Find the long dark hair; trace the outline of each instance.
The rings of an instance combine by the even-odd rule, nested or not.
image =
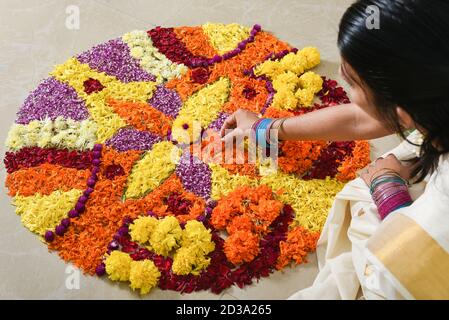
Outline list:
[[[342,57],[356,72],[372,93],[377,112],[389,125],[405,139],[395,107],[400,106],[411,116],[415,123],[425,130],[425,135],[420,156],[415,160],[419,163],[413,175],[418,182],[436,169],[440,155],[449,152],[449,1],[445,0],[358,0],[346,11],[341,20],[338,38],[338,44]],[[374,23],[372,6],[379,12],[379,29]]]

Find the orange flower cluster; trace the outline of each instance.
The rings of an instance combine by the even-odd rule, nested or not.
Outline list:
[[[202,27],[200,26],[189,27],[189,26],[180,27],[174,28],[174,32],[179,40],[181,40],[189,51],[195,56],[202,56],[210,58],[217,54],[216,50],[214,48],[211,44],[207,36],[204,32]]]
[[[272,107],[268,107],[266,111],[263,116],[265,118],[276,118],[291,117],[295,115],[294,113],[287,110],[280,110]]]
[[[232,58],[213,65],[209,67],[210,74],[207,82],[203,84],[195,83],[192,79],[192,69],[190,70],[180,78],[175,78],[166,83],[167,88],[175,89],[184,101],[195,92],[209,84],[215,82],[221,77],[229,77],[232,84],[230,99],[223,108],[224,111],[233,112],[238,108],[242,108],[258,112],[263,106],[268,94],[263,81],[249,78],[243,72],[249,69],[254,65],[263,61],[268,54],[275,52],[279,52],[291,48],[288,44],[277,39],[269,33],[261,31],[257,34],[254,42],[248,44],[245,49],[238,55]],[[257,91],[257,95],[252,99],[246,99],[241,91],[247,86]]]
[[[120,227],[124,216],[129,216],[134,218],[140,215],[144,208],[137,203],[123,203],[121,199],[126,183],[127,178],[134,163],[140,158],[141,152],[137,151],[118,152],[111,148],[103,147],[99,178],[95,186],[94,192],[90,196],[86,206],[86,210],[81,214],[79,218],[74,218],[70,220],[71,225],[63,237],[56,237],[54,241],[49,244],[50,249],[58,250],[59,255],[66,261],[70,261],[75,265],[88,273],[93,275],[107,249],[107,246],[116,230]],[[124,170],[125,174],[117,176],[112,180],[107,179],[104,173],[106,168],[112,165],[120,165]]]
[[[300,264],[307,261],[305,258],[308,252],[314,251],[319,237],[319,232],[311,232],[303,227],[299,226],[289,231],[286,240],[280,242],[280,255],[279,255],[276,267],[278,270],[282,269],[289,264],[291,260],[295,260],[296,264]]]
[[[222,230],[226,229],[229,235],[225,242],[224,251],[228,260],[235,264],[252,261],[259,254],[259,243],[261,238],[270,231],[269,227],[281,212],[283,206],[282,202],[276,200],[272,190],[265,184],[255,188],[244,186],[237,188],[232,192],[220,199],[216,207],[212,210],[211,221],[212,225],[216,228]]]
[[[254,112],[260,112],[264,105],[268,97],[268,92],[265,87],[265,81],[247,77],[235,77],[231,78],[232,82],[232,87],[230,93],[229,101],[223,106],[223,111],[230,113],[232,113],[240,108],[248,110]],[[255,90],[255,97],[246,97],[244,93],[246,89]]]
[[[338,173],[336,178],[341,181],[348,181],[356,178],[356,172],[366,166],[370,163],[370,146],[368,141],[355,141],[355,145],[352,152],[352,156],[345,158],[342,162],[338,169]]]
[[[321,153],[322,149],[326,147],[327,143],[324,141],[285,141],[280,144],[280,149],[281,153],[278,159],[278,164],[281,170],[286,173],[294,173],[300,175],[304,174],[312,167],[313,161],[317,160]]]
[[[229,173],[249,176],[254,178],[259,177],[256,166],[248,161],[248,153],[246,150],[243,154],[238,152],[234,144],[233,149],[233,154],[231,163],[225,163],[225,145],[220,136],[219,133],[213,130],[207,130],[203,135],[203,139],[198,143],[192,144],[190,147],[190,153],[197,157],[206,163],[215,163],[220,164],[223,168],[227,169]]]
[[[162,217],[170,215],[176,215],[170,211],[169,207],[166,202],[167,197],[171,194],[175,193],[179,195],[179,197],[191,203],[188,214],[179,214],[175,216],[181,223],[196,219],[198,217],[205,212],[205,200],[197,196],[193,193],[184,190],[182,183],[176,174],[173,174],[168,178],[156,189],[140,200],[127,200],[125,203],[137,202],[144,206],[146,210],[154,212],[157,216]]]
[[[244,262],[249,262],[253,260],[259,253],[259,244],[260,240],[259,236],[251,232],[240,231],[236,231],[227,238],[224,245],[224,251],[226,256],[228,260],[234,264],[238,264]]]
[[[8,175],[5,184],[9,191],[9,195],[14,196],[18,195],[25,196],[30,196],[39,193],[43,195],[48,195],[57,190],[68,191],[72,189],[78,189],[82,190],[86,187],[86,182],[90,175],[90,170],[80,170],[73,168],[68,168],[57,165],[45,163],[37,167],[24,168]]]
[[[141,131],[149,131],[158,135],[165,136],[172,125],[172,120],[160,111],[145,103],[137,102],[120,101],[109,98],[107,100],[108,105],[113,108],[116,113],[121,117],[130,125]]]

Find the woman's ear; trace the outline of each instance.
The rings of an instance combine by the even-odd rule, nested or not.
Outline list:
[[[414,129],[416,128],[414,120],[412,118],[409,113],[399,106],[397,106],[396,109],[397,114],[401,124],[405,129]]]

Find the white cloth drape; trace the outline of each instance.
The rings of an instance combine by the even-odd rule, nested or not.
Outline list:
[[[410,189],[413,200],[419,199],[412,206],[400,209],[390,214],[384,221],[380,220],[376,207],[371,198],[369,190],[364,181],[358,178],[348,183],[336,197],[319,240],[317,248],[318,263],[320,271],[312,286],[294,294],[288,299],[411,299],[415,298],[367,248],[367,241],[378,231],[380,226],[394,215],[399,213],[412,219],[443,247],[445,251],[449,253],[449,161],[442,157],[437,171],[421,183],[412,185]],[[401,160],[413,158],[418,154],[419,148],[405,141],[388,153],[392,153]],[[422,136],[416,131],[409,135],[408,140],[419,144],[422,140]]]

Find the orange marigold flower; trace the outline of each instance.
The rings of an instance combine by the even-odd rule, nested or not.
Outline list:
[[[356,178],[356,172],[370,163],[370,146],[368,141],[355,141],[355,145],[351,156],[345,158],[341,164],[338,169],[339,173],[337,174],[336,178],[341,181],[348,181]]]
[[[311,232],[301,226],[299,226],[289,231],[286,240],[280,242],[280,255],[278,259],[276,267],[278,270],[283,268],[289,264],[292,259],[296,264],[300,264],[303,262],[308,262],[305,258],[308,253],[315,250],[316,246],[319,236],[319,232]]]
[[[253,260],[259,253],[259,237],[251,232],[243,231],[237,231],[228,237],[225,242],[224,246],[224,250],[225,254],[229,261],[235,264],[239,264],[243,262],[249,262]]]

